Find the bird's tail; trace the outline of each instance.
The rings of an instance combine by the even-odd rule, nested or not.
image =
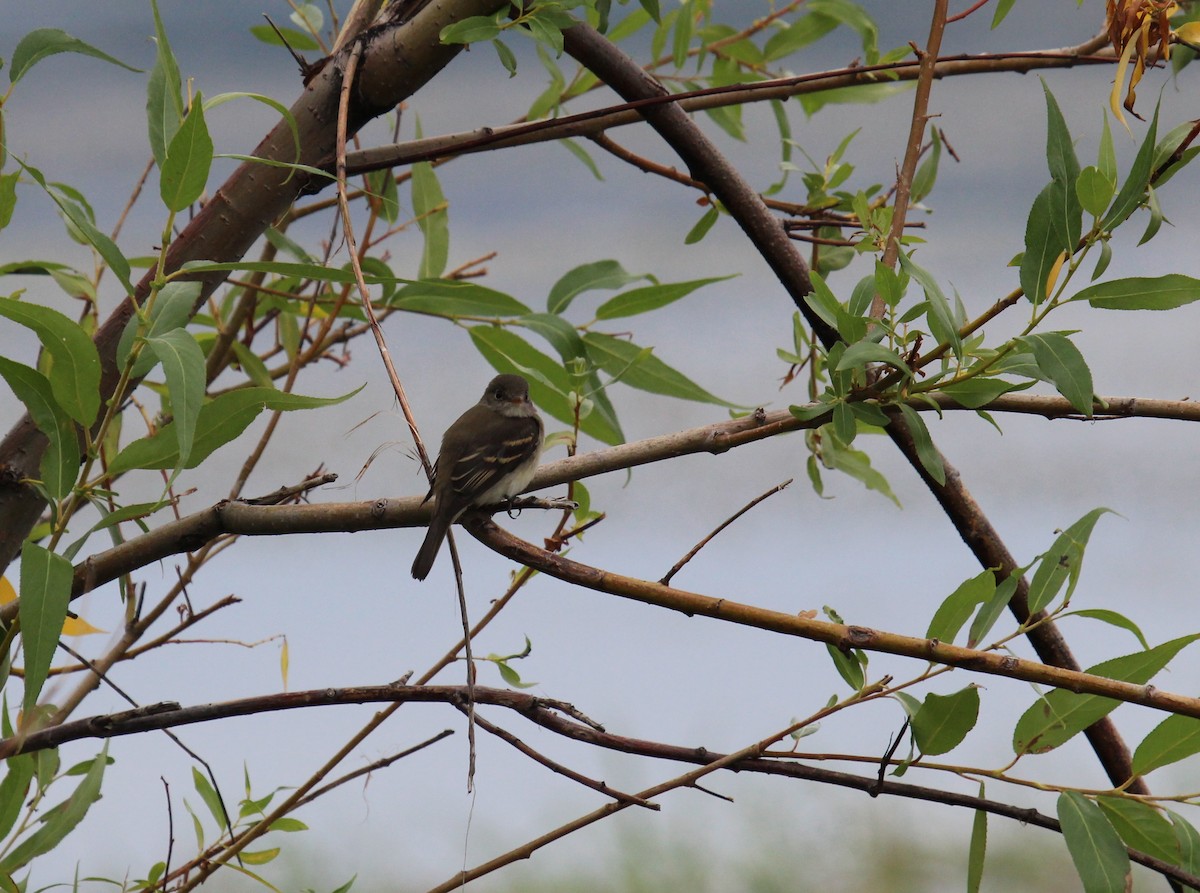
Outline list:
[[[413,563],[411,570],[412,576],[418,580],[424,580],[428,575],[433,565],[452,520],[442,519],[435,511],[435,516],[431,522],[426,535]]]

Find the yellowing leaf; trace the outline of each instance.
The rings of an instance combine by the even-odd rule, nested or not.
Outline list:
[[[17,596],[15,589],[6,577],[0,576],[0,605],[7,604],[16,600]]]
[[[289,659],[289,650],[287,638],[284,636],[281,650],[280,661],[283,689],[287,691],[288,681]]]
[[[92,634],[105,633],[109,631],[95,627],[83,618],[77,617],[67,617],[64,621],[62,629],[63,634],[69,636],[79,636]]]

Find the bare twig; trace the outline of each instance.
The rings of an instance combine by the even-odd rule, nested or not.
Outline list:
[[[752,500],[730,517],[724,521],[699,542],[670,569],[658,582],[668,586],[672,577],[683,567],[709,542],[731,524],[747,512],[771,496],[785,489],[792,483],[793,479],[789,479],[775,486]]]

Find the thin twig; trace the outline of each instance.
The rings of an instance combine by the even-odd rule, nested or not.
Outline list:
[[[659,581],[664,585],[669,585],[671,578],[695,556],[701,549],[726,528],[743,515],[766,499],[788,487],[794,480],[790,478],[753,499],[735,513],[720,524],[714,530],[701,540],[668,571]]]

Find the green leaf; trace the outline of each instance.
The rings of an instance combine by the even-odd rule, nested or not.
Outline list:
[[[269,388],[254,387],[227,392],[202,406],[198,414],[192,446],[185,469],[197,467],[214,451],[239,436],[263,410],[286,411],[316,408],[341,403],[357,394],[362,387],[340,397],[326,398],[310,397],[288,393]],[[130,443],[110,463],[109,470],[115,475],[135,468],[154,469],[172,469],[179,466],[179,439],[174,430],[175,422],[171,422],[152,435]]]
[[[447,26],[440,31],[439,39],[444,44],[468,44],[495,39],[501,32],[497,16],[471,16]]]
[[[1097,167],[1105,178],[1115,185],[1118,176],[1115,150],[1107,113],[1102,113],[1102,122],[1103,128],[1098,153]]]
[[[276,26],[283,35],[286,41],[277,34],[274,28],[268,25],[256,25],[249,28],[250,33],[258,40],[267,45],[284,47],[288,46],[299,52],[320,50],[320,44],[313,36],[306,32],[285,26]]]
[[[1094,308],[1113,310],[1169,310],[1200,300],[1200,279],[1178,274],[1168,274],[1160,277],[1134,277],[1095,284],[1083,289],[1070,300],[1076,301],[1085,300]]]
[[[1062,240],[1060,249],[1071,253],[1080,239],[1082,211],[1076,185],[1080,172],[1080,168],[1068,128],[1059,106],[1044,79],[1042,83],[1047,105],[1047,161],[1052,180],[1056,186],[1052,210],[1055,220],[1055,230]]]
[[[856,649],[846,652],[832,645],[826,644],[827,650],[838,673],[851,688],[856,691],[861,690],[865,683],[865,673],[860,659],[862,652]]]
[[[969,846],[969,853],[967,887],[968,893],[979,893],[981,886],[986,851],[987,837],[987,812],[981,809],[975,811],[972,826],[972,833]],[[985,795],[985,787],[981,781],[978,796],[982,799]]]
[[[531,312],[529,308],[511,296],[475,283],[433,279],[411,283],[397,290],[388,303],[398,309],[453,318],[464,316],[477,317],[507,317],[524,315]]]
[[[1128,176],[1112,205],[1102,225],[1104,229],[1111,230],[1128,218],[1143,201],[1153,173],[1153,161],[1159,116],[1159,109],[1157,105],[1145,138],[1136,155]]]
[[[969,685],[956,693],[945,696],[933,693],[927,695],[920,709],[912,721],[912,728],[917,745],[923,754],[932,756],[946,753],[958,746],[975,725],[977,721],[980,701],[977,686]]]
[[[103,776],[107,763],[107,744],[105,744],[100,757],[92,762],[92,766],[68,798],[44,815],[42,825],[0,861],[0,872],[10,875],[36,857],[55,849],[84,818],[90,808],[100,797]]]
[[[1059,746],[1115,709],[1122,702],[1098,695],[1077,694],[1056,688],[1030,706],[1019,720],[1014,731],[1013,744],[1015,754],[1044,753]],[[1185,647],[1198,638],[1200,634],[1193,634],[1169,641],[1147,651],[1143,650],[1103,662],[1085,670],[1089,674],[1137,684],[1145,684]]]
[[[1139,627],[1132,620],[1117,612],[1105,609],[1082,609],[1068,612],[1062,616],[1078,616],[1097,620],[1131,632],[1143,647],[1148,650],[1150,648],[1149,644]]]
[[[151,2],[155,26],[156,60],[149,76],[147,90],[147,113],[149,142],[156,163],[161,170],[167,156],[167,150],[180,126],[185,111],[181,95],[181,76],[162,21],[156,0]]]
[[[866,453],[848,447],[835,436],[829,425],[818,429],[822,432],[821,457],[827,467],[840,471],[858,480],[869,489],[877,491],[892,501],[899,509],[900,503],[892,491],[885,477],[871,466],[869,458]]]
[[[3,779],[0,783],[0,837],[7,838],[23,808],[25,799],[34,775],[35,761],[33,754],[24,754],[6,759],[6,771]]]
[[[912,377],[912,372],[907,363],[893,350],[872,341],[862,341],[849,345],[838,362],[835,371],[843,371],[849,369],[864,368],[871,363],[883,363],[893,367],[904,373],[907,377]]]
[[[517,58],[511,49],[500,39],[493,39],[491,43],[496,52],[499,59],[511,78],[516,75],[517,67]],[[592,162],[585,150],[570,140],[565,139],[559,141],[579,157],[585,158],[587,163]],[[593,164],[589,164],[598,179],[603,179]]]
[[[85,426],[90,426],[97,416],[99,406],[100,362],[95,346],[79,324],[53,309],[8,298],[0,298],[0,315],[32,329],[51,358],[48,379],[56,401],[76,421]]]
[[[65,558],[27,540],[21,550],[19,615],[25,668],[23,711],[27,718],[32,716],[56,650],[70,599],[73,579],[73,566]]]
[[[1149,805],[1129,798],[1113,796],[1098,796],[1095,801],[1128,847],[1172,864],[1179,864],[1180,853],[1172,825],[1161,813]]]
[[[185,467],[190,467],[188,463],[196,432],[196,425],[206,389],[206,366],[204,354],[193,336],[181,327],[147,339],[147,345],[161,361],[170,398],[178,449],[178,462],[175,468],[176,474]]]
[[[594,332],[589,332],[582,337],[589,355],[600,368],[629,386],[649,392],[693,401],[710,403],[735,408],[742,408],[710,393],[633,342]]]
[[[1083,209],[1096,218],[1102,217],[1115,193],[1115,181],[1108,179],[1096,166],[1087,166],[1081,171],[1076,181],[1076,193]]]
[[[593,262],[576,267],[564,274],[551,288],[547,301],[547,309],[552,313],[563,313],[575,297],[586,291],[601,289],[617,289],[634,282],[650,278],[644,274],[629,274],[618,261],[609,259]]]
[[[942,140],[936,128],[931,130],[931,150],[929,155],[921,164],[914,176],[911,185],[910,195],[912,203],[918,203],[931,193],[935,184],[941,156],[942,146]]]
[[[1091,373],[1081,353],[1064,333],[1050,332],[1019,337],[1015,339],[1031,351],[1039,368],[1079,413],[1091,418],[1094,393]]]
[[[485,359],[499,372],[523,374],[529,379],[531,398],[541,410],[569,426],[573,426],[575,417],[575,405],[569,396],[573,389],[571,380],[561,365],[550,357],[539,351],[518,335],[506,329],[495,326],[479,325],[468,329],[473,342]],[[580,418],[580,427],[583,432],[606,444],[613,445],[623,442],[623,434],[610,418],[601,413],[594,412]]]
[[[720,215],[716,205],[711,205],[685,236],[684,243],[689,245],[698,243],[706,236],[716,222]]]
[[[117,59],[60,29],[44,28],[34,30],[23,37],[13,51],[9,69],[9,82],[15,84],[36,64],[44,58],[61,53],[74,53],[99,59],[133,72],[142,71]]]
[[[196,790],[214,818],[218,827],[223,827],[228,824],[228,818],[220,797],[208,777],[197,768],[193,766],[192,771],[193,783]]]
[[[1161,722],[1148,734],[1137,747],[1132,760],[1133,773],[1140,776],[1162,767],[1179,761],[1200,752],[1200,719],[1179,715],[1171,715]]]
[[[977,376],[957,383],[945,386],[940,390],[961,405],[969,409],[977,409],[990,403],[1005,393],[1028,386],[1006,381],[998,378]]]
[[[905,252],[901,252],[899,258],[901,266],[905,272],[923,288],[929,306],[928,319],[931,333],[939,342],[949,344],[957,358],[962,359],[962,344],[949,303],[937,282],[929,272],[914,262]]]
[[[163,203],[169,210],[177,212],[184,210],[200,198],[206,185],[213,157],[213,145],[204,117],[202,97],[197,93],[191,108],[172,139],[160,169],[160,193]]]
[[[7,174],[0,174],[0,230],[6,228],[11,221],[17,200],[16,188],[20,175],[17,171]],[[0,149],[0,163],[3,159],[3,149]]]
[[[996,589],[995,574],[989,569],[961,583],[941,604],[931,620],[925,637],[952,644],[962,627],[974,612],[977,606],[985,603],[994,596]]]
[[[19,400],[24,404],[33,421],[50,442],[40,461],[39,470],[44,485],[52,498],[61,499],[71,491],[81,466],[81,453],[75,427],[70,417],[55,400],[50,382],[40,372],[21,364],[0,356],[0,373]]]
[[[449,227],[447,203],[431,163],[419,162],[411,166],[412,205],[419,226],[425,238],[423,252],[419,270],[419,279],[433,279],[441,276],[446,267],[449,250]]]
[[[1092,510],[1061,533],[1043,556],[1029,586],[1028,603],[1030,613],[1036,613],[1046,608],[1062,588],[1063,583],[1070,580],[1064,601],[1069,601],[1077,584],[1081,570],[1084,552],[1095,525],[1101,516],[1112,511],[1106,508],[1098,508]]]
[[[149,313],[150,323],[144,339],[160,336],[186,325],[190,321],[203,284],[197,281],[172,281],[163,286],[156,297]],[[137,316],[133,316],[122,333],[117,350],[117,362],[120,367],[124,366],[134,345],[140,322]],[[132,375],[140,380],[158,364],[158,356],[153,351],[142,351],[133,367]]]
[[[597,319],[611,319],[632,316],[663,307],[682,298],[703,286],[728,279],[733,277],[726,276],[702,279],[676,283],[661,284],[642,287],[619,294],[600,305],[596,312]]]
[[[969,629],[967,647],[976,647],[990,631],[1005,611],[1014,594],[1023,570],[1015,570],[998,583],[991,598],[982,604]]]
[[[1098,806],[1082,794],[1074,791],[1065,791],[1058,797],[1057,812],[1063,836],[1086,893],[1125,893],[1131,869],[1129,858],[1119,836]]]
[[[851,444],[855,438],[858,431],[857,418],[849,404],[844,401],[840,401],[834,407],[832,422],[834,432],[841,443],[847,445]]]
[[[1051,286],[1050,277],[1064,248],[1062,234],[1057,228],[1059,222],[1055,216],[1056,204],[1060,198],[1061,186],[1052,182],[1042,189],[1034,201],[1027,220],[1025,235],[1025,246],[1020,269],[1020,285],[1026,296],[1033,304],[1038,305],[1048,297]]]
[[[565,366],[570,360],[587,357],[585,345],[576,328],[561,316],[549,313],[530,313],[516,320],[518,324],[538,334],[551,344],[562,359]]]
[[[1184,817],[1170,810],[1165,810],[1171,821],[1180,856],[1177,864],[1193,875],[1200,873],[1200,834]]]
[[[26,164],[18,159],[14,160],[35,180],[57,205],[69,221],[88,242],[95,248],[126,290],[126,294],[132,294],[134,289],[129,277],[131,268],[128,261],[113,241],[93,224],[79,204],[64,197],[58,187],[52,188],[48,185],[41,171]]]
[[[945,485],[945,471],[943,459],[939,451],[933,443],[927,427],[918,412],[906,404],[899,404],[899,409],[907,424],[913,439],[917,454],[922,466],[932,479],[940,485]]]

